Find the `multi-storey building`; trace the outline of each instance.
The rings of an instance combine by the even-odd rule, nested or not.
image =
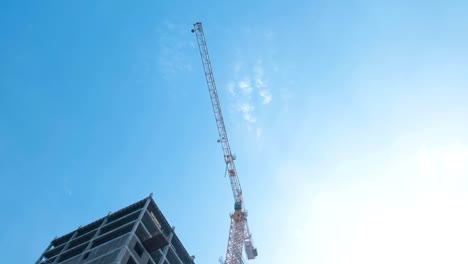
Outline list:
[[[194,264],[194,257],[190,256],[169,224],[150,195],[150,196],[140,201],[91,223],[81,227],[63,236],[54,238],[35,264],[55,263],[68,264],[162,264]]]

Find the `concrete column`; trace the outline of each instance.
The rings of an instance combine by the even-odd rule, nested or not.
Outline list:
[[[100,235],[102,227],[107,224],[108,218],[110,214],[109,212],[108,214],[97,229],[96,233],[93,236],[89,241],[89,242],[87,246],[84,251],[80,254],[82,255],[86,253],[86,251],[90,249],[92,245],[93,240],[97,238]],[[82,259],[83,258],[79,259],[82,260]]]
[[[173,227],[170,234],[169,235],[169,239],[168,237],[169,244],[163,249],[163,253],[162,257],[159,262],[158,264],[163,264],[166,259],[166,258],[169,248],[172,244],[172,240],[174,232],[173,233],[174,228],[175,227]]]
[[[53,262],[54,264],[59,262],[60,259],[62,254],[67,250],[68,250],[70,243],[77,235],[78,233],[78,229],[77,229],[72,236],[66,243],[66,244],[59,254],[57,256],[54,262]]]
[[[125,247],[122,249],[117,258],[117,263],[121,263],[122,260],[125,255],[125,248],[127,248],[130,252],[130,248],[128,248],[128,244],[129,244],[132,238],[132,235],[136,233],[137,228],[142,219],[151,200],[152,194],[150,194],[150,195],[147,199],[144,206],[141,209],[141,210],[140,214],[138,218],[135,222],[130,233],[128,233],[128,237],[126,242],[125,243]]]

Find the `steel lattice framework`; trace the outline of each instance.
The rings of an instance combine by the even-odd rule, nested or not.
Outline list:
[[[234,206],[235,211],[231,215],[231,221],[226,255],[225,264],[238,264],[243,263],[242,258],[243,246],[245,246],[246,255],[248,259],[254,259],[257,255],[257,249],[253,246],[252,239],[247,223],[247,213],[244,209],[244,203],[241,186],[238,178],[233,156],[231,150],[228,139],[218,95],[207,46],[203,28],[201,22],[196,22],[192,30],[196,35],[197,40],[208,88],[215,118],[219,135],[219,141],[222,147],[225,162],[230,181],[235,203]]]

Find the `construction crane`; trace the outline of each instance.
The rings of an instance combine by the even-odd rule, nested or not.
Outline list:
[[[234,200],[234,213],[230,214],[231,221],[226,256],[224,264],[239,264],[243,263],[242,257],[243,247],[245,247],[245,252],[249,260],[254,259],[257,255],[257,248],[253,245],[252,236],[247,225],[247,212],[244,207],[244,200],[242,190],[237,173],[234,161],[235,159],[231,151],[224,122],[214,77],[202,24],[201,22],[196,22],[191,33],[196,33],[197,40],[206,80],[213,109],[219,136],[218,142],[221,144],[224,156],[224,160],[226,164],[226,170],[229,176]]]

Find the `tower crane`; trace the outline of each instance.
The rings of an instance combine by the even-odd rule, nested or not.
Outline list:
[[[234,201],[234,211],[230,216],[230,228],[226,256],[224,264],[239,264],[243,263],[242,259],[243,247],[245,247],[245,252],[249,260],[254,259],[257,255],[257,248],[253,245],[252,236],[249,230],[247,220],[247,212],[244,207],[244,200],[242,190],[237,173],[232,152],[230,147],[224,122],[214,77],[202,24],[201,22],[196,22],[191,33],[195,33],[204,70],[206,80],[212,105],[219,136],[218,142],[221,144],[224,156],[224,160],[226,164],[226,169],[230,180]]]

